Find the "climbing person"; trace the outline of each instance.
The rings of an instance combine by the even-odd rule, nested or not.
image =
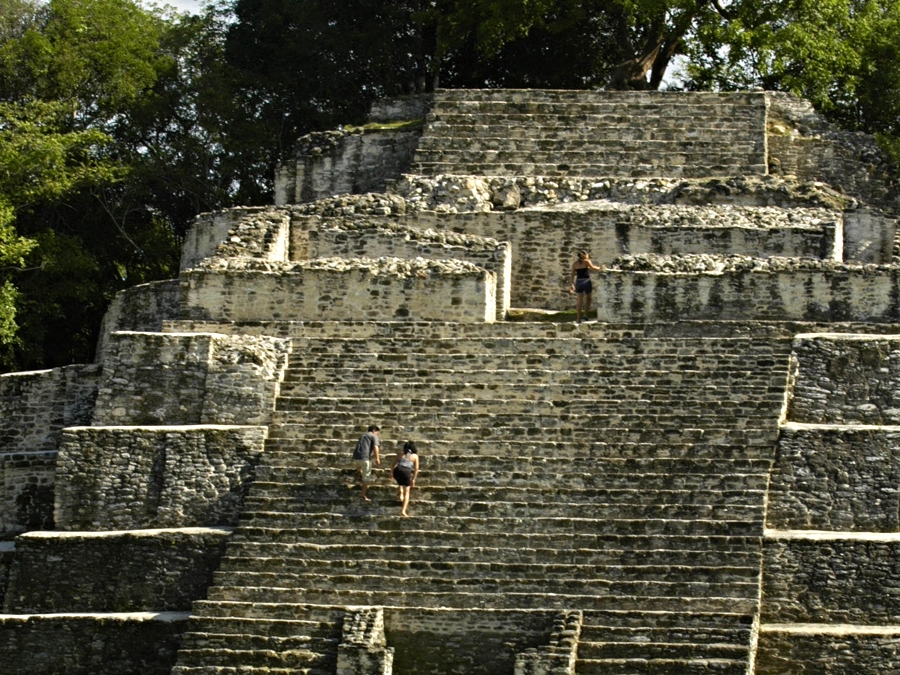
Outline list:
[[[399,486],[399,499],[401,503],[401,516],[408,517],[407,511],[410,498],[410,489],[414,486],[419,470],[419,459],[415,443],[408,440],[395,458],[391,469],[393,478]]]
[[[579,324],[582,320],[582,316],[586,317],[590,309],[592,290],[592,282],[589,275],[590,270],[599,270],[602,268],[595,265],[590,259],[589,253],[584,250],[578,252],[578,260],[572,265],[570,287],[570,292],[575,293],[577,297],[576,302],[576,319]]]
[[[379,452],[379,436],[380,428],[376,425],[370,425],[367,430],[359,439],[353,454],[353,459],[357,464],[360,476],[362,486],[361,497],[364,501],[371,501],[367,496],[367,492],[373,469],[372,464],[373,458],[375,466],[380,466],[381,462]]]

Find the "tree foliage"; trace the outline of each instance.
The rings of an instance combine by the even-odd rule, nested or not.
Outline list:
[[[176,275],[181,237],[195,214],[234,205],[270,202],[275,167],[304,133],[362,122],[371,101],[378,97],[431,91],[436,87],[659,88],[677,55],[688,60],[688,88],[725,90],[752,87],[787,90],[807,97],[844,127],[874,132],[900,156],[900,0],[344,0],[217,0],[196,16],[141,6],[137,0],[3,0],[0,4],[0,368],[25,369],[91,360],[99,322],[109,300],[123,287]]]

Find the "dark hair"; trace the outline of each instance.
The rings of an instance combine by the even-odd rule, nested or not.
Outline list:
[[[416,444],[412,441],[407,441],[403,447],[403,451],[407,454],[414,453],[412,454],[417,454]]]
[[[370,425],[368,428],[367,432],[375,432],[380,431],[380,427],[376,425]]]

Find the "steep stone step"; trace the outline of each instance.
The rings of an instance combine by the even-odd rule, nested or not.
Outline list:
[[[242,665],[232,666],[222,666],[216,664],[212,665],[184,666],[176,665],[172,671],[172,675],[333,675],[333,669],[287,667],[283,668],[267,666],[246,666]]]
[[[573,128],[564,122],[556,122],[548,118],[532,118],[532,124],[510,124],[509,117],[501,115],[485,116],[476,124],[468,116],[447,114],[432,124],[427,135],[420,139],[417,151],[421,157],[430,152],[448,151],[455,153],[475,152],[542,153],[565,152],[572,149],[579,149],[612,155],[649,149],[665,152],[680,149],[692,151],[723,154],[720,142],[705,140],[690,141],[683,138],[680,128],[650,128],[646,126],[617,124],[620,141],[598,138],[596,131],[582,128]],[[748,139],[734,145],[728,150],[744,150],[748,153],[759,151],[759,142]],[[720,126],[717,131],[734,131],[734,127]]]
[[[398,519],[397,514],[363,513],[337,514],[331,513],[291,511],[259,511],[243,514],[241,524],[247,526],[274,528],[307,527],[355,531],[366,530],[384,531],[395,530],[399,531],[423,529],[433,532],[488,533],[502,533],[511,531],[540,533],[620,536],[624,535],[693,536],[707,537],[722,536],[762,536],[762,523],[735,519],[695,519],[691,520],[618,518],[613,520],[597,520],[589,518],[561,517],[519,517],[511,516],[493,517],[421,515],[411,519]],[[403,525],[411,520],[415,521],[415,525]]]
[[[613,468],[608,472],[571,469],[559,465],[546,468],[524,466],[516,470],[513,462],[507,461],[505,470],[473,459],[465,466],[453,471],[431,468],[421,471],[416,485],[423,490],[432,486],[449,486],[460,490],[456,495],[463,496],[461,491],[469,488],[492,487],[550,488],[608,490],[704,490],[713,492],[754,490],[760,492],[765,492],[768,478],[764,473],[734,474],[712,473],[635,473],[627,471],[617,472]],[[355,481],[356,469],[341,462],[340,466],[282,467],[273,472],[261,466],[259,478],[269,484],[274,473],[279,475],[279,481],[299,485],[339,485]],[[384,480],[389,480],[388,465],[383,459]]]
[[[331,652],[314,651],[324,646],[312,645],[314,649],[304,646],[293,648],[282,648],[282,640],[269,640],[269,647],[258,647],[251,643],[245,649],[241,640],[229,640],[222,644],[213,643],[209,648],[180,648],[178,654],[178,663],[174,672],[190,672],[185,670],[193,667],[208,668],[214,665],[217,669],[226,668],[238,668],[242,671],[247,668],[284,669],[288,672],[295,672],[305,670],[309,673],[333,673],[337,663],[336,655],[337,645],[330,645]]]
[[[341,609],[335,609],[328,613],[334,616],[330,620],[309,618],[248,618],[226,612],[223,616],[209,615],[203,612],[195,612],[191,619],[191,628],[182,636],[182,644],[197,647],[201,647],[215,641],[223,641],[230,637],[236,637],[246,640],[262,643],[268,640],[283,640],[286,646],[298,646],[305,642],[317,641],[322,643],[329,642],[336,646],[341,637],[343,616],[345,612]],[[304,616],[312,617],[314,611],[322,612],[311,608]]]
[[[699,442],[639,443],[622,442],[614,443],[592,440],[549,441],[536,438],[525,440],[503,440],[472,437],[466,441],[466,456],[498,456],[517,457],[527,462],[534,457],[542,458],[551,457],[562,459],[621,460],[634,459],[688,458],[692,460],[763,460],[768,463],[772,460],[773,449],[737,445],[731,446]],[[333,457],[351,453],[356,439],[352,430],[346,430],[353,442],[338,441],[333,438],[317,437],[293,438],[271,437],[266,440],[266,464],[273,466],[289,465],[298,461],[305,463],[320,461],[327,456]],[[438,437],[416,439],[421,461],[428,463],[432,456],[450,456],[459,450],[459,444],[455,441]],[[382,439],[382,451],[385,457],[392,457],[403,447],[404,439]]]
[[[530,368],[520,369],[484,369],[455,370],[447,367],[422,368],[384,365],[374,368],[359,368],[347,363],[326,369],[322,365],[287,369],[280,390],[281,396],[305,395],[312,386],[320,393],[325,385],[329,395],[358,395],[364,386],[375,386],[386,395],[395,392],[415,393],[431,390],[449,393],[484,392],[516,392],[524,390],[527,395],[542,394],[545,388],[551,391],[566,391],[568,395],[592,395],[594,387],[626,392],[681,385],[684,389],[700,380],[705,380],[704,386],[730,396],[767,393],[774,395],[776,390],[784,391],[783,376],[742,372],[713,377],[707,369],[680,370],[643,368],[639,372],[634,369],[568,368],[555,370]],[[573,391],[572,387],[589,387],[585,390]],[[694,389],[696,398],[703,394]]]
[[[362,573],[372,578],[387,577],[403,578],[423,590],[427,584],[470,584],[474,578],[481,578],[485,588],[515,581],[516,589],[533,582],[542,583],[567,584],[577,579],[579,583],[640,584],[648,583],[682,585],[692,589],[699,585],[736,584],[756,586],[760,568],[751,566],[703,566],[696,564],[632,565],[600,565],[545,563],[517,563],[403,560],[364,559],[344,560],[309,558],[229,558],[226,565],[216,572],[214,583],[221,586],[291,586],[312,587],[312,581],[303,583],[303,579],[328,579],[324,583],[331,584],[333,579],[340,578],[343,582]]]
[[[748,551],[761,551],[760,535],[698,534],[678,534],[670,532],[628,533],[598,533],[586,531],[547,532],[525,530],[496,532],[448,530],[437,530],[420,523],[418,518],[401,519],[395,515],[384,521],[382,529],[358,529],[323,525],[311,518],[297,518],[284,526],[243,524],[234,534],[235,541],[265,541],[282,544],[317,543],[324,545],[343,546],[399,544],[423,547],[453,547],[531,549],[539,548],[609,551],[632,550],[711,551],[744,553]]]
[[[684,504],[674,503],[642,504],[626,501],[622,503],[582,502],[570,502],[566,493],[546,495],[549,502],[540,500],[540,495],[532,496],[530,501],[507,501],[491,499],[490,495],[470,497],[468,491],[456,490],[457,500],[436,500],[426,495],[432,488],[413,490],[411,513],[416,516],[445,515],[459,517],[489,516],[494,517],[535,517],[618,518],[626,516],[636,518],[691,519],[714,520],[719,518],[730,519],[762,520],[764,514],[763,491],[754,494],[756,505]],[[316,488],[301,491],[273,490],[269,493],[258,494],[245,501],[244,513],[250,514],[261,512],[289,512],[294,509],[301,509],[305,512],[325,512],[343,514],[353,514],[363,509],[356,487],[347,486],[341,491],[335,491],[334,498],[326,500],[315,494]],[[661,498],[649,490],[645,497],[649,503]],[[383,498],[378,501],[378,506],[390,508]],[[742,500],[751,501],[750,495],[742,495]],[[673,491],[668,496],[673,498],[681,495]],[[706,499],[717,501],[715,493]]]
[[[523,452],[510,453],[489,444],[473,453],[467,445],[463,453],[457,444],[422,441],[418,446],[421,469],[450,471],[459,470],[470,472],[474,470],[536,471],[557,470],[562,466],[567,470],[611,474],[651,474],[655,473],[701,475],[766,475],[771,467],[771,460],[741,456],[737,451],[733,456],[717,457],[706,457],[677,453],[659,456],[609,456],[591,453],[601,444],[585,444],[586,448],[578,453],[572,452],[567,456],[556,455],[555,448],[534,443],[515,448]],[[265,463],[257,469],[257,480],[271,480],[284,481],[283,469],[295,468],[302,469],[334,465],[336,449],[330,442],[316,444],[306,441],[293,441],[298,445],[292,446],[285,439],[271,439],[266,448]],[[386,442],[381,443],[383,459],[392,457]],[[536,484],[535,489],[542,489],[542,485]]]
[[[400,579],[410,595],[426,595],[452,593],[481,593],[494,596],[498,606],[507,607],[503,595],[547,594],[550,587],[554,594],[607,597],[614,595],[655,598],[705,598],[709,596],[732,597],[741,600],[751,599],[758,594],[758,583],[744,575],[736,578],[725,574],[707,579],[699,571],[697,580],[668,580],[673,573],[630,578],[626,570],[617,578],[589,577],[574,578],[562,576],[547,578],[520,574],[511,577],[493,572],[466,576],[445,571],[419,574],[410,579],[370,573],[362,566],[339,573],[330,573],[327,568],[321,571],[293,572],[288,571],[268,572],[231,571],[218,574],[208,594],[210,600],[219,599],[273,601],[295,599],[299,593],[303,596],[333,592],[348,594],[359,592],[388,591]]]
[[[552,562],[558,564],[642,566],[642,565],[721,566],[752,567],[758,571],[760,559],[759,550],[701,550],[695,547],[684,551],[658,548],[644,550],[635,549],[545,548],[435,545],[426,547],[398,542],[359,544],[322,544],[314,540],[292,543],[284,543],[265,541],[237,541],[230,544],[228,556],[222,559],[220,570],[242,569],[244,565],[266,564],[270,561],[299,559],[340,561],[370,559],[402,561],[417,561],[421,563],[482,562],[501,564],[532,564]],[[269,634],[280,634],[270,629]]]
[[[756,583],[744,589],[746,595],[713,596],[708,585],[701,584],[693,588],[694,596],[683,595],[684,587],[673,588],[674,594],[647,593],[649,584],[635,586],[646,593],[634,595],[612,589],[606,594],[595,587],[587,594],[556,591],[548,592],[539,588],[522,592],[513,591],[506,585],[497,592],[485,587],[479,579],[472,580],[471,588],[455,587],[440,591],[422,591],[395,584],[390,579],[364,579],[367,583],[365,588],[353,589],[315,589],[300,587],[275,588],[271,587],[211,587],[208,596],[210,601],[222,600],[257,604],[272,603],[281,605],[300,599],[307,603],[358,605],[375,605],[389,607],[532,609],[610,608],[658,611],[686,611],[690,609],[707,612],[736,610],[742,608],[750,612],[755,603]],[[373,590],[372,583],[383,585],[384,590]]]
[[[681,159],[671,166],[659,163],[635,164],[624,157],[622,163],[610,164],[576,164],[572,163],[524,164],[507,164],[460,162],[418,162],[413,165],[412,173],[424,176],[489,176],[558,177],[589,177],[604,178],[625,176],[635,178],[645,178],[672,177],[685,179],[715,177],[725,178],[740,175],[765,175],[768,167],[764,164],[747,165],[739,162],[706,164],[696,159],[692,161]]]
[[[467,355],[477,353],[494,355],[516,353],[545,355],[568,354],[610,358],[610,362],[647,365],[647,359],[654,356],[688,363],[701,362],[707,358],[729,358],[747,364],[749,358],[770,358],[772,354],[788,355],[790,350],[789,341],[761,341],[750,338],[705,338],[689,337],[614,339],[605,336],[557,335],[556,330],[562,330],[564,325],[558,325],[549,336],[517,335],[484,335],[460,337],[443,337],[439,335],[415,336],[329,337],[320,335],[292,338],[292,360],[312,353],[403,353],[460,354]],[[493,331],[494,325],[485,325],[481,333]],[[672,361],[662,361],[660,365],[673,365]]]
[[[742,409],[751,414],[762,410],[774,415],[773,402],[759,400],[759,396],[735,394],[727,400],[716,400],[715,391],[710,391],[705,398],[694,396],[696,388],[672,388],[619,390],[620,396],[599,385],[591,390],[568,389],[536,391],[534,397],[506,398],[495,397],[493,391],[480,395],[474,391],[458,398],[450,398],[438,390],[438,396],[417,398],[398,392],[396,396],[319,396],[280,396],[276,404],[276,410],[286,412],[297,411],[306,417],[316,414],[353,414],[360,410],[367,410],[371,415],[381,417],[395,411],[449,410],[460,413],[476,411],[478,415],[552,415],[559,411],[569,415],[602,414],[608,420],[614,416],[620,417],[622,424],[629,425],[638,417],[637,412],[646,417],[664,414],[669,417],[694,415],[708,419],[716,417],[737,418]],[[722,392],[724,397],[732,392]]]
[[[522,148],[479,149],[477,140],[471,139],[467,147],[452,149],[436,142],[431,148],[420,148],[416,153],[417,167],[443,163],[462,165],[554,165],[591,166],[607,171],[612,167],[619,167],[626,160],[630,166],[644,163],[669,165],[687,168],[690,161],[704,162],[707,166],[732,165],[746,167],[745,163],[738,161],[739,153],[749,156],[755,154],[762,160],[761,143],[737,143],[726,151],[722,151],[720,142],[692,142],[644,139],[619,143],[598,141],[580,135],[571,135],[565,126],[543,128],[535,126],[535,133],[549,133],[559,139],[556,149],[541,150],[536,143],[529,144],[523,137]],[[485,127],[453,126],[445,132],[449,135],[465,134],[470,130],[481,135],[492,136],[507,129],[502,123]]]
[[[454,418],[455,427],[448,427],[449,420],[432,418],[421,421],[382,416],[376,418],[365,412],[367,419],[377,419],[381,426],[383,436],[395,442],[437,438],[456,443],[464,443],[477,439],[500,442],[536,440],[541,443],[560,442],[590,442],[600,438],[608,444],[633,443],[700,443],[731,446],[742,445],[765,446],[766,452],[772,451],[777,433],[777,424],[771,415],[763,415],[756,419],[710,420],[706,418],[677,418],[645,417],[631,428],[623,425],[620,419],[602,418],[598,415],[583,417],[584,422],[594,421],[596,425],[583,426],[580,419],[550,419],[542,426],[542,420],[522,418],[511,421],[485,415],[459,415]],[[296,412],[283,413],[276,411],[269,427],[270,438],[286,439],[321,438],[345,441],[350,453],[359,435],[360,416],[344,414],[329,417],[330,423],[313,418],[308,424],[294,421],[298,416]]]
[[[708,658],[702,654],[696,658],[674,659],[640,657],[632,659],[577,660],[575,671],[576,675],[710,675],[714,673],[718,675],[747,675],[748,657],[740,659],[722,659]]]

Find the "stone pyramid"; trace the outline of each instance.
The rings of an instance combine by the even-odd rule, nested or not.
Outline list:
[[[276,173],[276,204],[199,215],[185,240],[179,278],[125,290],[109,308],[94,363],[0,377],[0,675],[238,675],[683,675],[892,674],[900,653],[900,452],[900,292],[896,223],[900,197],[895,179],[870,138],[833,129],[801,99],[770,92],[729,93],[443,90],[431,96],[377,102],[365,127],[309,135]],[[387,468],[406,439],[419,445],[423,470],[404,519]],[[382,426],[382,464],[365,503],[349,455],[368,424]],[[597,265],[590,321],[575,323],[568,276],[579,249],[588,249]]]

